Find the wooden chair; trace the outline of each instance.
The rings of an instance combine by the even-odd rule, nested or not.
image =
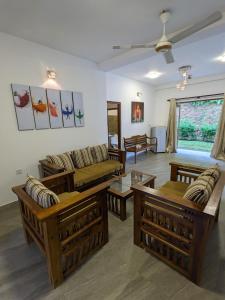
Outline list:
[[[148,150],[157,152],[157,138],[155,137],[149,137],[145,134],[143,135],[139,135],[133,136],[129,138],[124,138],[124,147],[127,152],[133,152],[135,155],[135,163],[136,165],[136,161],[137,153],[140,152],[145,151],[147,152]]]
[[[79,266],[84,260],[101,247],[108,242],[108,220],[106,196],[108,186],[106,182],[74,196],[48,208],[41,208],[26,192],[23,185],[11,188],[18,197],[25,236],[27,243],[35,242],[47,259],[48,271],[50,280],[54,288],[61,284],[63,280]],[[47,177],[41,180],[43,184],[57,194],[74,191],[73,172],[65,172]]]
[[[199,209],[194,203],[172,193],[164,193],[154,189],[138,185],[133,187],[134,195],[134,244],[145,249],[147,251],[163,261],[187,277],[195,283],[199,284],[201,276],[201,270],[206,244],[210,233],[214,223],[218,221],[219,212],[221,197],[225,182],[225,172],[221,172],[220,177],[215,186],[207,204],[203,210]],[[200,167],[175,163],[171,163],[171,181],[180,181],[190,184],[201,173],[206,169]]]

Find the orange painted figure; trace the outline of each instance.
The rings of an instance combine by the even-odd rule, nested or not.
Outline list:
[[[58,110],[56,105],[55,102],[53,102],[49,101],[48,104],[50,113],[52,117],[58,117],[59,115],[58,114]]]
[[[47,109],[47,105],[46,104],[41,101],[43,100],[38,100],[38,103],[36,103],[32,102],[32,106],[35,111],[38,112],[44,113]]]

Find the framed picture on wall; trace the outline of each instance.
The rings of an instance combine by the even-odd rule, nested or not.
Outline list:
[[[131,102],[131,122],[133,123],[137,123],[144,122],[144,102]]]
[[[60,92],[61,98],[62,108],[63,126],[66,128],[75,126],[75,120],[73,100],[72,93],[71,91],[62,91]]]
[[[32,104],[34,115],[35,121],[35,125],[36,129],[46,129],[50,128],[49,116],[48,111],[48,106],[46,94],[46,90],[44,88],[38,87],[30,87],[30,91]]]
[[[49,89],[47,89],[47,97],[49,114],[50,124],[51,128],[61,128],[63,127],[62,114],[61,105],[60,94],[59,90]]]
[[[84,127],[84,113],[83,98],[83,94],[80,92],[73,92],[74,111],[75,115],[75,126],[78,127]]]
[[[35,129],[35,123],[30,94],[29,86],[25,85],[16,84],[12,84],[11,87],[12,89],[13,99],[16,115],[18,127],[19,130],[31,130]]]

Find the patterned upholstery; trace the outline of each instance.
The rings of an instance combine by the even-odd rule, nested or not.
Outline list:
[[[94,162],[91,151],[90,147],[85,147],[87,148],[76,150],[74,150],[71,154],[72,158],[75,168],[79,168],[77,169],[83,168],[87,166],[92,165]]]
[[[210,176],[214,178],[216,182],[219,179],[220,173],[219,167],[217,165],[215,166],[210,168],[206,170],[202,173],[200,174],[199,179],[202,176]]]
[[[63,168],[68,171],[74,169],[74,165],[70,155],[67,151],[66,153],[55,155],[48,155],[47,158],[49,162],[57,165],[58,166]]]
[[[211,194],[213,190],[215,184],[215,180],[214,178],[210,176],[206,176],[202,174],[202,175],[197,178],[187,189],[183,197],[194,202],[199,206],[202,207],[206,205]]]
[[[98,145],[91,148],[92,155],[94,159],[95,164],[96,163],[99,163],[108,159],[108,152],[107,145],[105,144],[101,144],[103,145]]]
[[[39,181],[33,177],[31,176],[29,176],[26,181],[25,188],[26,191],[29,196],[39,205],[44,208],[47,208],[60,202],[59,198],[58,197],[55,193],[51,191],[47,188]]]

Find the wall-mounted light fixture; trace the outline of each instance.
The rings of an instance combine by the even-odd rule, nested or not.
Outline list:
[[[137,92],[137,97],[141,97],[143,94],[141,92]]]
[[[54,79],[55,81],[56,77],[56,73],[55,70],[47,70],[47,75],[48,79]]]

